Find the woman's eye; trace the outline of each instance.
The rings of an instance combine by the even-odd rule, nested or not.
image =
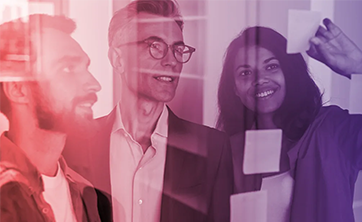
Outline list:
[[[239,72],[239,75],[242,76],[247,76],[252,74],[253,73],[249,70],[246,70]]]
[[[269,65],[265,68],[268,70],[273,70],[279,68],[279,65],[277,64],[273,64]]]

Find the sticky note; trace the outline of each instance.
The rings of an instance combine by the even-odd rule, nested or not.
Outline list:
[[[231,215],[231,222],[267,222],[267,191],[255,191],[253,192],[243,193],[239,194],[231,195],[230,199]]]
[[[287,41],[288,39],[287,46],[287,53],[295,53],[304,52],[308,50],[310,46],[309,41],[314,36],[317,31],[322,18],[320,12],[311,11],[303,10],[296,10],[292,9],[294,10],[289,10],[288,15],[288,30]]]
[[[293,194],[294,180],[291,175],[292,174],[288,171],[281,174],[275,176],[267,177],[263,177],[262,182],[261,190],[267,191],[267,215],[268,221],[279,221],[277,222],[285,221],[289,221],[290,216],[290,212],[291,202]]]
[[[350,87],[349,106],[349,113],[352,114],[362,114],[362,102],[361,98],[362,92],[362,73],[360,74],[352,74],[350,83]]]
[[[244,174],[252,174],[263,173],[278,172],[280,168],[280,158],[282,142],[282,129],[272,129],[270,130],[249,130],[245,132],[245,146],[244,153],[243,168]]]

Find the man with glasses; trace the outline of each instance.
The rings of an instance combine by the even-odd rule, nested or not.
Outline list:
[[[185,45],[182,41],[172,44],[174,45],[169,45],[161,38],[154,36],[152,36],[148,38],[147,39],[135,42],[131,42],[119,45],[118,47],[125,46],[123,45],[138,44],[147,44],[149,48],[149,53],[154,59],[159,60],[160,60],[166,57],[168,53],[169,49],[170,49],[176,60],[180,63],[187,63],[190,59],[193,52],[195,52],[195,48]]]
[[[185,44],[182,31],[183,22],[175,2],[164,0],[157,1],[144,0],[132,2],[114,14],[109,27],[109,58],[114,70],[121,78],[121,99],[115,108],[109,115],[98,120],[100,127],[96,129],[97,138],[85,138],[81,144],[89,149],[83,153],[89,156],[89,163],[77,163],[79,172],[96,186],[112,195],[113,221],[138,222],[151,222],[162,221],[166,222],[219,221],[229,221],[229,200],[233,187],[233,176],[231,155],[227,136],[219,131],[183,120],[177,117],[165,104],[173,99],[184,63],[188,62],[195,49]],[[68,149],[71,150],[79,144],[79,139],[68,140]]]

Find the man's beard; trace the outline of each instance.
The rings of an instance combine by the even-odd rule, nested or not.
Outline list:
[[[81,116],[76,114],[75,110],[77,105],[81,102],[85,100],[89,100],[93,99],[96,100],[96,96],[95,93],[87,94],[89,95],[74,98],[72,101],[68,101],[72,104],[70,110],[63,110],[59,112],[54,111],[48,104],[52,104],[45,99],[44,94],[43,97],[39,91],[35,95],[35,115],[37,119],[38,125],[40,129],[69,134],[87,133],[87,131],[94,127],[95,122],[92,115],[87,115]]]

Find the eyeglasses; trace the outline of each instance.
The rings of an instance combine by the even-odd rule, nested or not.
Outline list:
[[[190,59],[192,54],[196,49],[190,46],[186,45],[182,43],[178,43],[171,45],[169,45],[162,40],[163,39],[155,38],[148,38],[148,39],[135,42],[131,42],[119,45],[120,46],[131,44],[137,44],[144,43],[148,45],[150,55],[155,59],[159,60],[165,58],[167,54],[169,49],[171,50],[176,60],[180,63],[187,63]]]

